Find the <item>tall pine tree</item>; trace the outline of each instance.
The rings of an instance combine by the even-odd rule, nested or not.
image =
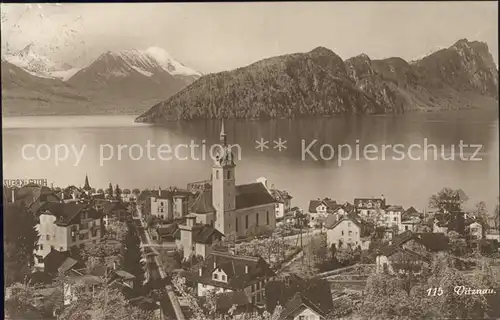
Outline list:
[[[24,277],[30,273],[30,270],[34,263],[34,250],[37,245],[39,239],[39,235],[36,226],[37,222],[35,217],[21,205],[9,203],[5,206],[3,214],[4,229],[3,241],[4,239],[4,266],[5,284],[8,286],[16,282],[24,282]]]
[[[144,266],[142,262],[141,263],[142,254],[140,246],[140,238],[137,229],[133,223],[129,221],[128,226],[128,230],[123,241],[123,269],[129,273],[135,276],[134,288],[138,291],[141,287],[145,278],[144,273]]]

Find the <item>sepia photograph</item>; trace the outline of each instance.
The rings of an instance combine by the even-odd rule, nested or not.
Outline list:
[[[498,1],[322,2],[267,2],[1,3],[2,177],[4,320],[336,320],[500,319],[500,226]]]

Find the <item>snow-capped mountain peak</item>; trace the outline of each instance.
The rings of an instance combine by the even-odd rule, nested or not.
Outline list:
[[[171,56],[168,52],[161,48],[153,46],[146,49],[144,52],[151,57],[157,61],[163,69],[164,68],[167,72],[173,75],[198,76],[202,74],[184,65]]]
[[[73,68],[67,64],[60,64],[37,52],[36,46],[34,43],[30,43],[22,49],[14,53],[5,55],[5,60],[23,69],[27,72],[35,76],[46,78],[59,78],[56,76],[52,76],[52,73],[57,72],[64,72],[68,70],[72,70]]]

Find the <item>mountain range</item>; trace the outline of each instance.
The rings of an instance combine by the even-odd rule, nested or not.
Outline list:
[[[116,52],[109,51],[101,55],[86,67],[79,68],[52,60],[36,51],[36,46],[31,44],[17,52],[2,57],[2,111],[4,115],[88,114],[105,113],[138,114],[157,102],[166,99],[200,77],[200,73],[193,70],[176,60],[161,48],[151,47],[145,50],[127,50]]]
[[[477,107],[487,99],[498,106],[498,69],[485,43],[461,39],[448,48],[440,49],[416,61],[408,62],[401,58],[394,57],[385,59],[373,60],[364,53],[344,61],[330,49],[319,47],[309,52],[289,54],[265,59],[235,70],[205,75],[176,94],[155,105],[138,117],[135,121],[158,123],[174,120],[189,120],[209,118],[240,118],[244,119],[277,118],[308,116],[328,116],[342,114],[368,114],[401,113],[412,111],[429,111]]]
[[[87,66],[81,68],[51,60],[37,51],[36,45],[31,44],[19,51],[2,57],[2,111],[4,115],[96,114],[141,114],[135,121],[158,123],[174,120],[183,120],[227,118],[258,119],[310,116],[328,116],[342,114],[370,114],[399,113],[475,107],[486,98],[497,104],[498,98],[498,69],[485,43],[463,39],[449,47],[435,50],[426,56],[410,62],[400,58],[372,59],[364,53],[344,61],[330,49],[318,47],[309,52],[288,54],[260,60],[248,66],[229,71],[203,75],[180,63],[161,48],[151,47],[145,50],[127,50],[103,53]]]

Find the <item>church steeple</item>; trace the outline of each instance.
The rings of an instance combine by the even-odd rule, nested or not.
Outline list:
[[[221,130],[220,135],[220,140],[223,146],[226,146],[227,142],[227,137],[225,133],[224,126],[224,120],[222,120]]]
[[[91,190],[91,188],[89,184],[88,177],[88,176],[86,173],[85,182],[83,188],[83,190],[87,191]]]

